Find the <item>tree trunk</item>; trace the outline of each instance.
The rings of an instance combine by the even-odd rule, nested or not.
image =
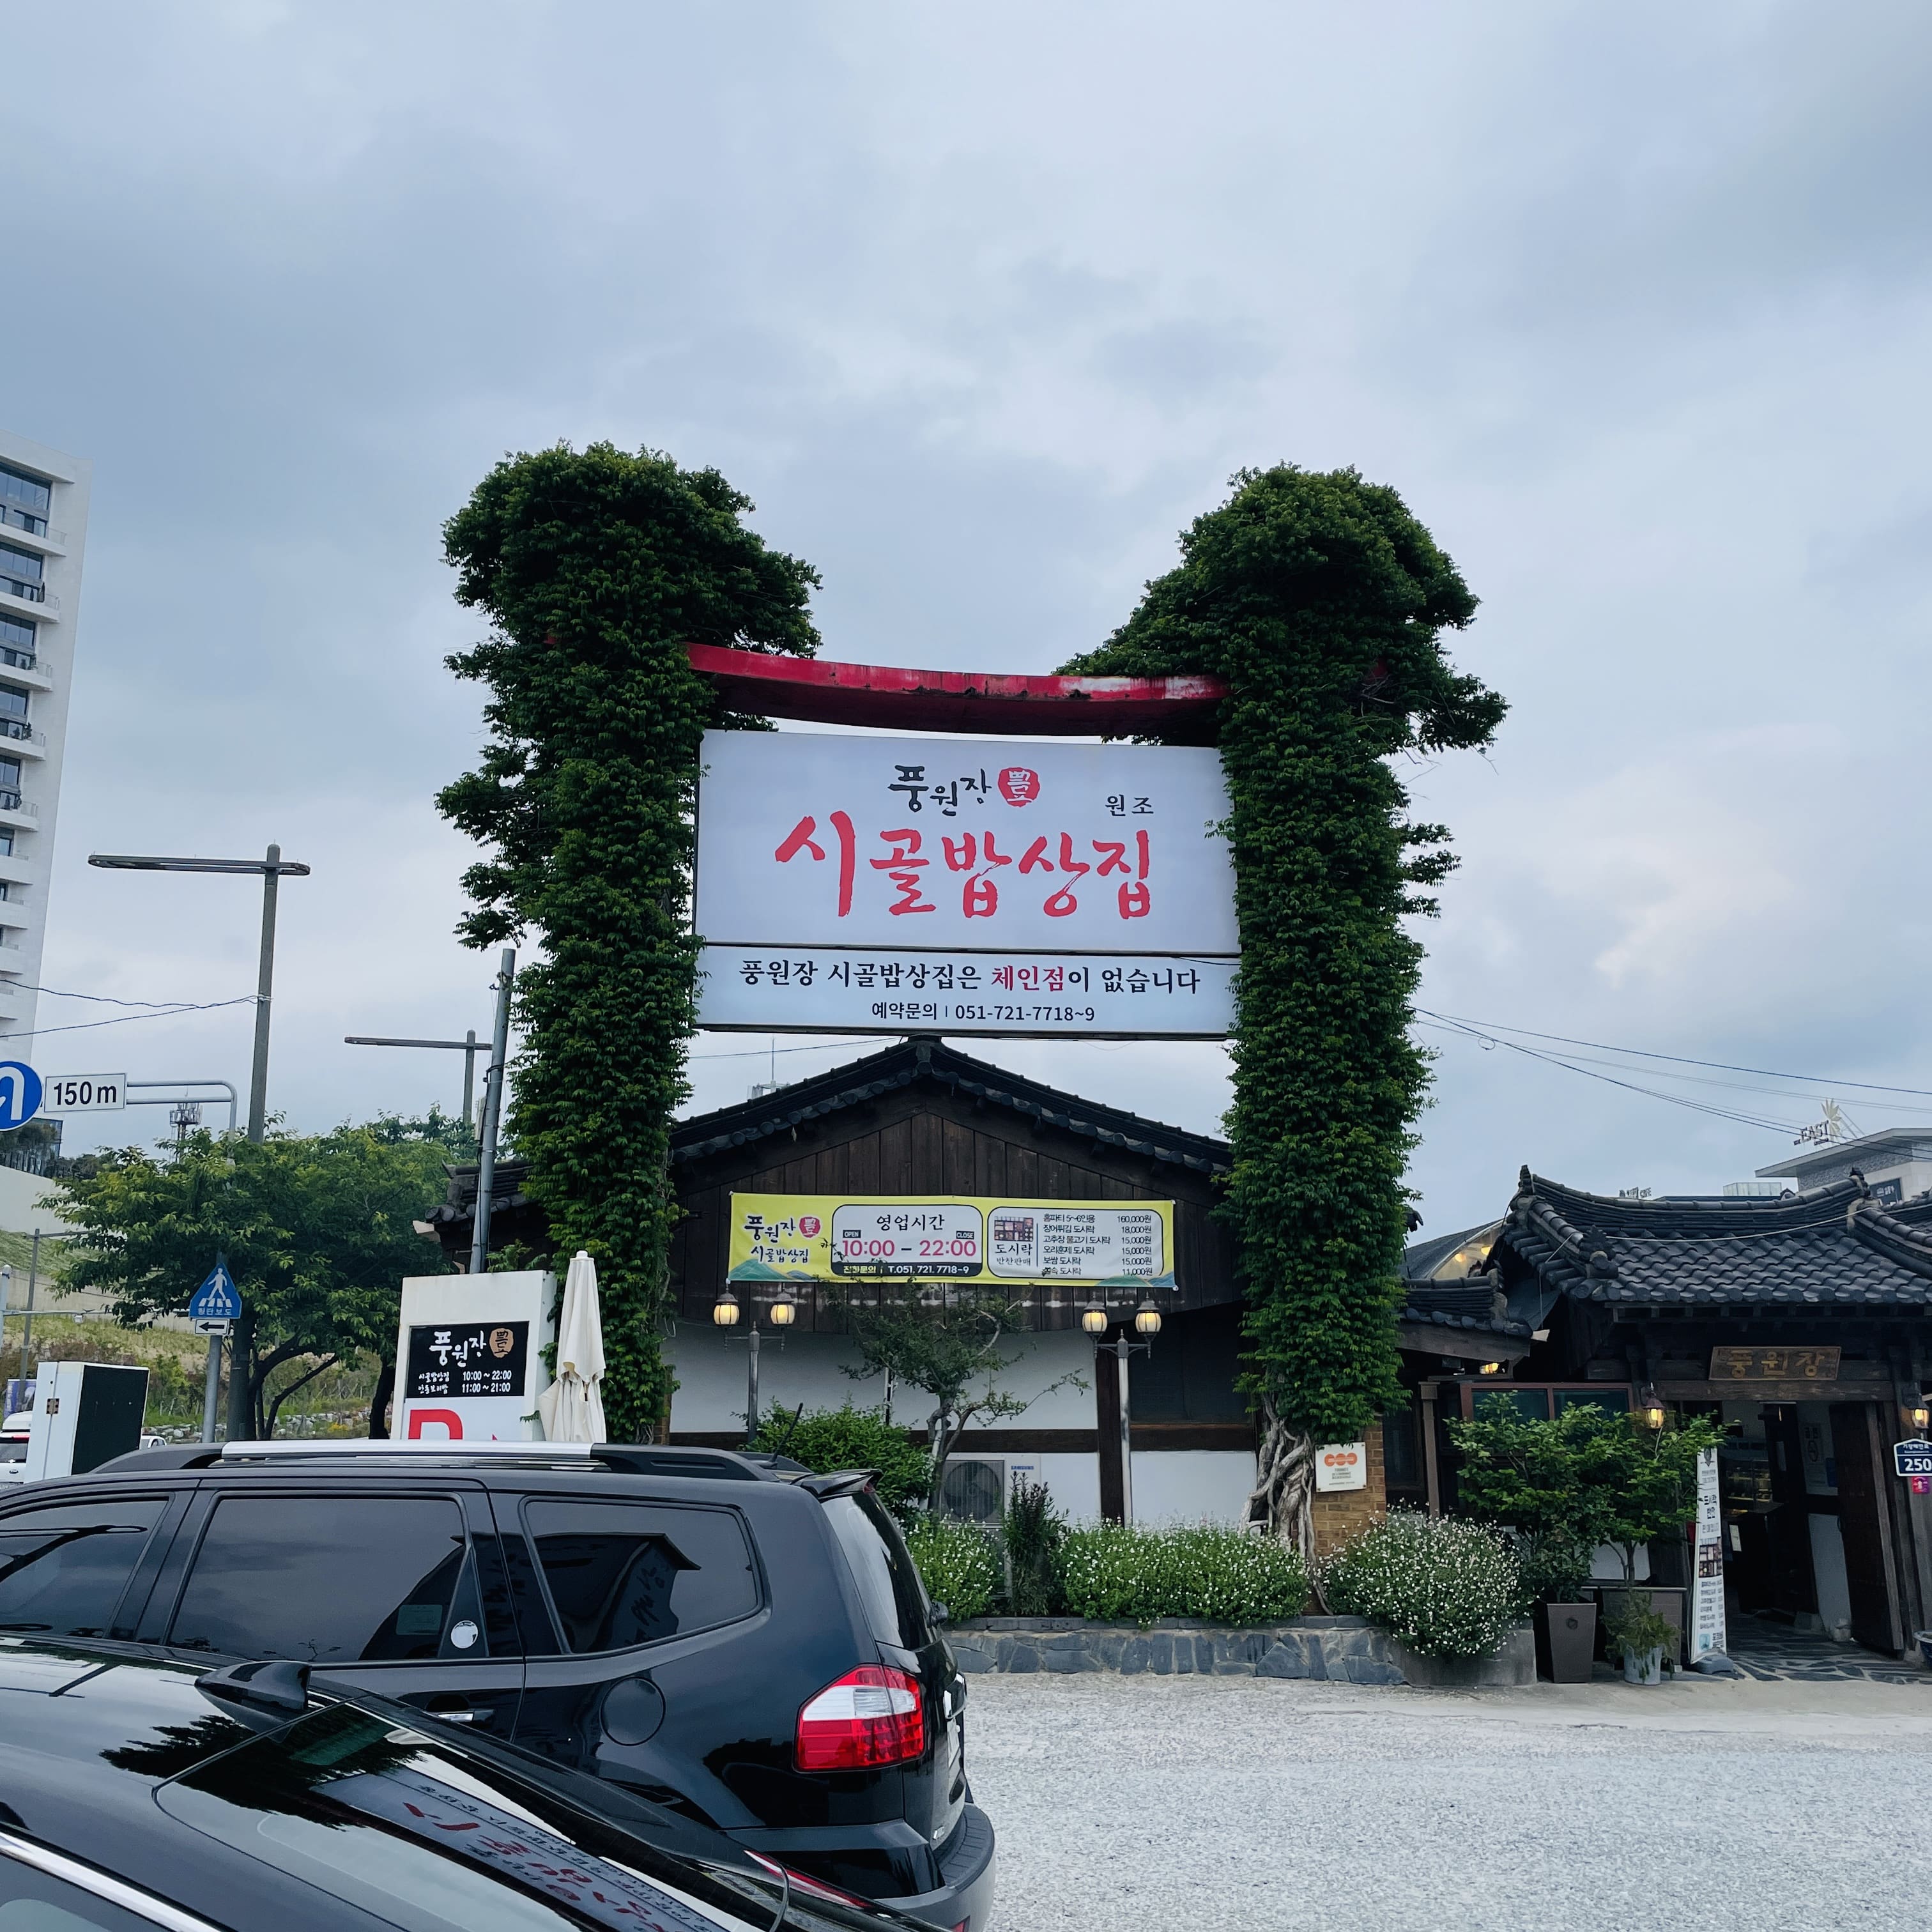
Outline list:
[[[1248,1502],[1247,1522],[1294,1549],[1301,1557],[1312,1587],[1316,1580],[1316,1558],[1312,1512],[1316,1446],[1309,1436],[1294,1430],[1278,1415],[1271,1400],[1264,1397],[1262,1406],[1262,1428],[1258,1457],[1258,1480]]]
[[[936,1515],[940,1509],[941,1489],[946,1460],[964,1424],[962,1418],[949,1432],[946,1426],[950,1412],[943,1408],[934,1412],[928,1423],[928,1446],[932,1458],[931,1484],[928,1501],[929,1509]]]
[[[396,1378],[396,1363],[392,1360],[384,1360],[371,1400],[368,1426],[370,1440],[388,1439],[390,1432],[385,1414],[394,1396]]]

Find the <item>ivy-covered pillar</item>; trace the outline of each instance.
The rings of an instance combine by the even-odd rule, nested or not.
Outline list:
[[[1442,633],[1468,624],[1476,603],[1454,566],[1395,494],[1348,470],[1318,474],[1284,466],[1237,476],[1230,500],[1183,533],[1180,566],[1150,584],[1136,614],[1101,648],[1062,668],[1067,673],[1106,675],[1212,674],[1228,686],[1216,730],[1232,802],[1231,838],[1242,950],[1234,1036],[1231,1198],[1244,1279],[1247,1381],[1262,1426],[1252,1518],[1313,1558],[1313,1459],[1318,1444],[1364,1438],[1378,1417],[1400,1400],[1394,1310],[1408,1202],[1402,1178],[1426,1084],[1426,1063],[1408,1033],[1422,950],[1402,920],[1436,909],[1425,891],[1452,867],[1445,827],[1413,823],[1394,761],[1402,755],[1487,746],[1504,712],[1504,700],[1448,662]]]
[[[458,600],[488,614],[491,635],[449,663],[458,675],[484,684],[489,740],[478,766],[440,794],[441,811],[489,849],[464,878],[474,908],[459,928],[468,944],[484,948],[533,934],[540,952],[520,976],[518,1006],[524,1042],[515,1070],[510,1130],[550,1231],[555,1264],[583,1248],[598,1265],[608,1361],[604,1406],[614,1440],[647,1440],[668,1414],[671,1384],[660,1350],[674,1202],[668,1174],[669,1124],[685,1094],[685,1043],[692,1028],[694,956],[688,908],[701,734],[719,718],[711,686],[688,666],[687,641],[809,655],[818,643],[807,608],[817,574],[801,561],[770,550],[741,520],[753,506],[714,470],[684,471],[668,457],[595,444],[578,454],[564,446],[500,463],[446,528],[446,556],[459,572]]]

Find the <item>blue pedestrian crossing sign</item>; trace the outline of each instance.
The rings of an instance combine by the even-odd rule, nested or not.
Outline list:
[[[220,1258],[194,1294],[188,1311],[190,1318],[196,1321],[232,1321],[241,1315],[241,1299],[224,1259]]]
[[[41,1106],[44,1084],[39,1075],[25,1063],[0,1060],[0,1132],[19,1128],[34,1117]]]

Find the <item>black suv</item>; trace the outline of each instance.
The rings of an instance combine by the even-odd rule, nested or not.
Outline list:
[[[647,1446],[286,1444],[150,1450],[78,1477],[32,1486],[0,1503],[0,1632],[103,1638],[183,1657],[293,1659],[311,1665],[316,1682],[354,1684],[568,1767],[612,1780],[836,1888],[884,1902],[950,1932],[986,1932],[993,1896],[993,1832],[967,1798],[963,1709],[966,1688],[897,1529],[864,1472],[818,1477],[770,1459]]]

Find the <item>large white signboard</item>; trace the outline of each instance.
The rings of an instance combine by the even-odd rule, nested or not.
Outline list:
[[[543,1358],[542,1348],[554,1339],[555,1276],[536,1271],[407,1278],[403,1283],[392,1438],[412,1442],[542,1440],[536,1400],[551,1378]]]
[[[1238,953],[1232,867],[1219,826],[1230,814],[1218,753],[1210,748],[725,731],[706,734],[699,800],[695,928],[710,946],[1229,957]]]
[[[1059,1034],[1145,1037],[1222,1037],[1232,1030],[1235,959],[1126,956],[868,952],[844,948],[772,950],[712,945],[704,954],[699,996],[702,1023],[709,1027],[773,1031],[898,1032],[922,1029],[958,1034],[1044,1036]]]

